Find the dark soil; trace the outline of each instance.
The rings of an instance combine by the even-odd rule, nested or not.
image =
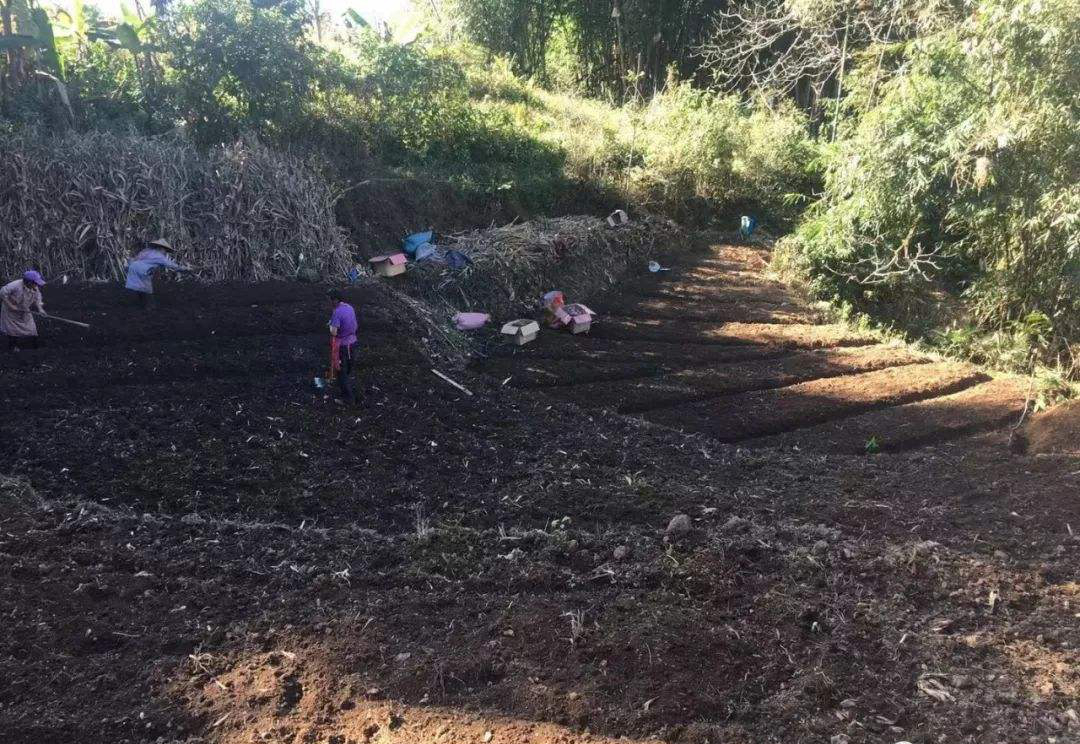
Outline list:
[[[816,380],[917,363],[923,359],[905,350],[886,347],[851,348],[789,353],[774,359],[721,364],[705,363],[700,366],[662,369],[652,374],[628,375],[632,368],[612,365],[596,369],[585,368],[582,375],[569,366],[563,366],[557,382],[547,379],[555,389],[550,391],[553,395],[587,408],[605,408],[623,413],[643,413],[656,409],[670,408],[683,403],[711,400],[742,393],[789,387],[803,381]],[[612,371],[609,380],[593,382],[604,368]],[[584,367],[579,363],[549,362],[548,365],[573,365]],[[626,379],[634,379],[633,385],[620,384]],[[738,405],[745,406],[746,398],[738,398]],[[521,371],[521,364],[517,370],[506,369],[512,374]],[[619,377],[613,376],[616,371],[627,373]],[[530,365],[526,370],[536,369],[537,365]],[[541,367],[539,371],[544,374],[547,368]]]
[[[812,454],[789,448],[747,450],[604,411],[587,411],[548,395],[559,388],[519,389],[502,381],[512,368],[464,372],[428,362],[423,329],[376,289],[360,288],[362,404],[345,409],[310,383],[326,365],[322,288],[300,285],[205,288],[167,286],[159,313],[147,316],[124,304],[118,289],[76,287],[45,295],[51,311],[93,320],[90,334],[48,325],[43,350],[3,356],[1,447],[0,564],[0,736],[3,742],[593,742],[610,740],[701,742],[930,742],[1070,741],[1080,732],[1075,707],[1080,688],[1078,463],[1073,458],[1011,456],[1004,431],[881,457]],[[681,382],[708,368],[842,342],[841,330],[806,325],[756,338],[777,324],[743,324],[738,346],[569,338],[549,332],[515,359],[532,366],[542,347],[596,349],[604,365],[658,364]],[[864,401],[903,401],[912,389],[938,397],[976,378],[953,365],[911,364],[821,379],[877,382],[820,390],[820,411],[831,389]],[[810,400],[781,388],[747,398],[770,422],[788,401]],[[664,535],[669,519],[682,512],[693,520],[690,533]],[[430,373],[433,365],[470,389],[467,396]],[[720,414],[735,422],[750,421],[728,401]]]

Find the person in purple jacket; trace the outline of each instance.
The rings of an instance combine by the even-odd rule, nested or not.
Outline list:
[[[334,290],[329,294],[333,309],[329,324],[330,335],[338,340],[340,368],[338,377],[343,400],[347,403],[354,403],[356,399],[352,377],[355,363],[355,348],[357,340],[357,318],[354,308],[346,302],[342,291]]]

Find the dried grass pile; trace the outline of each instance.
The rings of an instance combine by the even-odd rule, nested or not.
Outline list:
[[[64,273],[83,279],[119,279],[130,256],[146,240],[163,235],[173,244],[181,261],[198,268],[203,279],[260,280],[295,276],[304,271],[340,276],[352,262],[349,241],[335,222],[334,205],[339,196],[325,180],[302,162],[249,140],[203,154],[180,137],[158,138],[92,133],[49,138],[28,134],[0,134],[0,276],[13,276],[32,266],[49,277]]]
[[[613,283],[627,266],[677,238],[679,231],[673,222],[647,216],[616,228],[609,227],[604,219],[586,216],[545,219],[453,235],[440,241],[441,247],[460,251],[471,258],[472,265],[460,271],[435,262],[422,262],[408,275],[429,301],[447,301],[457,310],[481,310],[503,318],[535,314],[542,293],[554,289],[562,290],[570,301],[580,301]]]
[[[28,510],[41,502],[40,498],[25,479],[6,475],[0,474],[0,515],[9,515]]]

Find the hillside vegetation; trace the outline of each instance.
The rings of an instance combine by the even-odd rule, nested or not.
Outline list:
[[[1080,87],[1080,5],[1073,0],[1040,2],[979,2],[959,23],[911,41],[874,47],[868,61],[854,69],[839,138],[825,149],[825,195],[811,207],[785,248],[819,295],[880,316],[894,317],[902,327],[931,336],[942,346],[1013,367],[1024,367],[1035,357],[1073,368],[1080,334]]]
[[[1080,204],[1078,0],[900,0],[871,4],[821,0],[669,3],[499,0],[418,2],[412,16],[391,28],[352,11],[336,18],[298,0],[158,0],[152,14],[129,9],[115,19],[80,1],[62,10],[27,0],[4,0],[3,151],[9,163],[61,152],[80,136],[169,139],[208,154],[243,141],[277,151],[339,198],[319,201],[317,217],[281,194],[284,212],[324,221],[331,207],[360,255],[377,252],[412,228],[459,229],[536,216],[603,211],[619,206],[732,227],[744,212],[791,235],[781,243],[779,267],[797,273],[816,296],[949,350],[1012,368],[1051,363],[1071,374],[1080,321]],[[8,254],[57,266],[56,250],[85,227],[70,209],[58,240],[26,245],[38,227],[13,212],[2,236]],[[150,201],[139,219],[119,226],[95,221],[97,242],[118,245],[166,226],[167,205]],[[14,193],[49,199],[49,184],[27,177],[13,180]],[[283,238],[268,236],[267,254],[288,252]],[[246,229],[240,220],[222,232],[236,235]]]

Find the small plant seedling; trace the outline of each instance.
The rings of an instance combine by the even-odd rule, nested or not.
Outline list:
[[[581,610],[563,613],[563,616],[569,618],[570,628],[570,636],[568,639],[571,645],[576,645],[578,641],[584,634],[585,630],[584,626],[585,612]]]
[[[872,436],[866,443],[864,449],[866,454],[878,454],[881,450],[880,444],[876,436]]]

